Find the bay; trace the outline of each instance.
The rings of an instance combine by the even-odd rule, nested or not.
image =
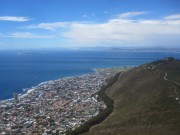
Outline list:
[[[64,77],[74,76],[78,76],[80,75],[94,72],[93,69],[98,68],[120,67],[125,66],[137,66],[149,62],[167,57],[172,56],[180,60],[180,53],[176,52],[148,52],[126,51],[112,51],[106,50],[108,51],[76,50],[43,50],[23,51],[15,50],[13,51],[0,51],[0,100],[12,98],[13,92],[22,93],[24,88],[29,88],[38,84],[42,82],[56,79]]]

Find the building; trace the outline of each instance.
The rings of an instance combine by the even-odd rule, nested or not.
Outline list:
[[[18,94],[17,93],[13,93],[13,95],[15,103],[19,102],[18,101]]]

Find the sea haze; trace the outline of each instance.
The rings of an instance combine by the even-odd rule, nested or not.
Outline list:
[[[118,67],[125,66],[136,66],[141,64],[159,59],[170,56],[180,59],[180,53],[156,52],[143,52],[121,51],[84,51],[80,50],[58,51],[49,51],[0,51],[0,100],[12,98],[12,93],[15,92],[19,93],[23,92],[23,88],[29,88],[38,84],[45,81],[52,80],[64,77],[72,76],[76,76],[80,75],[95,72],[91,69],[98,68]]]

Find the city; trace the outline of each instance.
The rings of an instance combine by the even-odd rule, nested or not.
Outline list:
[[[31,134],[35,135],[37,134],[41,134],[45,135],[49,133],[53,133],[64,134],[67,129],[73,129],[77,127],[92,117],[98,114],[102,110],[106,107],[105,103],[98,97],[97,93],[103,85],[106,85],[106,79],[111,77],[111,76],[115,75],[115,71],[101,69],[95,73],[88,74],[77,77],[70,77],[52,81],[44,82],[36,86],[29,89],[22,95],[14,93],[14,99],[6,100],[0,102],[0,134],[5,135],[11,134],[20,135]]]

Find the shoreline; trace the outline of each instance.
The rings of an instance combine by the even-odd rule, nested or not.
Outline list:
[[[103,87],[107,85],[106,79],[113,77],[120,70],[115,71],[110,69],[102,69],[95,73],[85,74],[80,76],[60,78],[60,79],[43,82],[25,91],[25,94],[20,95],[19,99],[10,99],[0,102],[0,131],[6,132],[7,134],[11,132],[18,134],[19,132],[32,134],[30,133],[34,132],[39,133],[49,133],[49,131],[54,132],[65,133],[69,129],[74,129],[81,125],[93,117],[99,114],[100,110],[104,110],[108,107],[104,101],[103,101],[98,93]]]
[[[29,91],[33,92],[33,88],[34,89],[39,86],[49,83],[50,83],[57,80],[66,79],[78,77],[90,74],[91,74],[93,73],[88,73],[86,74],[79,75],[75,76],[77,75],[73,76],[68,76],[64,77],[51,80],[44,81],[39,83],[36,85],[32,86],[29,88],[22,88],[22,92],[18,93],[19,92],[13,92],[16,93],[20,96],[20,97],[25,95],[29,93],[31,92]],[[14,100],[13,99],[13,97],[12,98],[4,99],[0,100],[0,103],[4,101]],[[11,94],[13,95],[13,93]]]
[[[56,79],[44,81],[39,83],[36,85],[29,88],[22,88],[21,92],[22,91],[23,92],[18,93],[19,92],[13,92],[15,93],[19,94],[18,95],[20,98],[27,95],[28,94],[34,91],[37,86],[38,88],[38,86],[53,82],[54,81],[58,80],[65,79],[73,78],[87,75],[91,74],[105,71],[109,71],[113,69],[121,71],[124,71],[135,67],[137,66],[124,66],[120,67],[114,67],[102,68],[98,68],[90,69],[94,72],[90,73],[82,74],[83,75],[68,76]],[[6,99],[4,99],[0,100],[0,105],[1,103],[1,102],[8,101],[12,101],[13,99],[13,97]],[[13,93],[11,94],[13,95]]]

